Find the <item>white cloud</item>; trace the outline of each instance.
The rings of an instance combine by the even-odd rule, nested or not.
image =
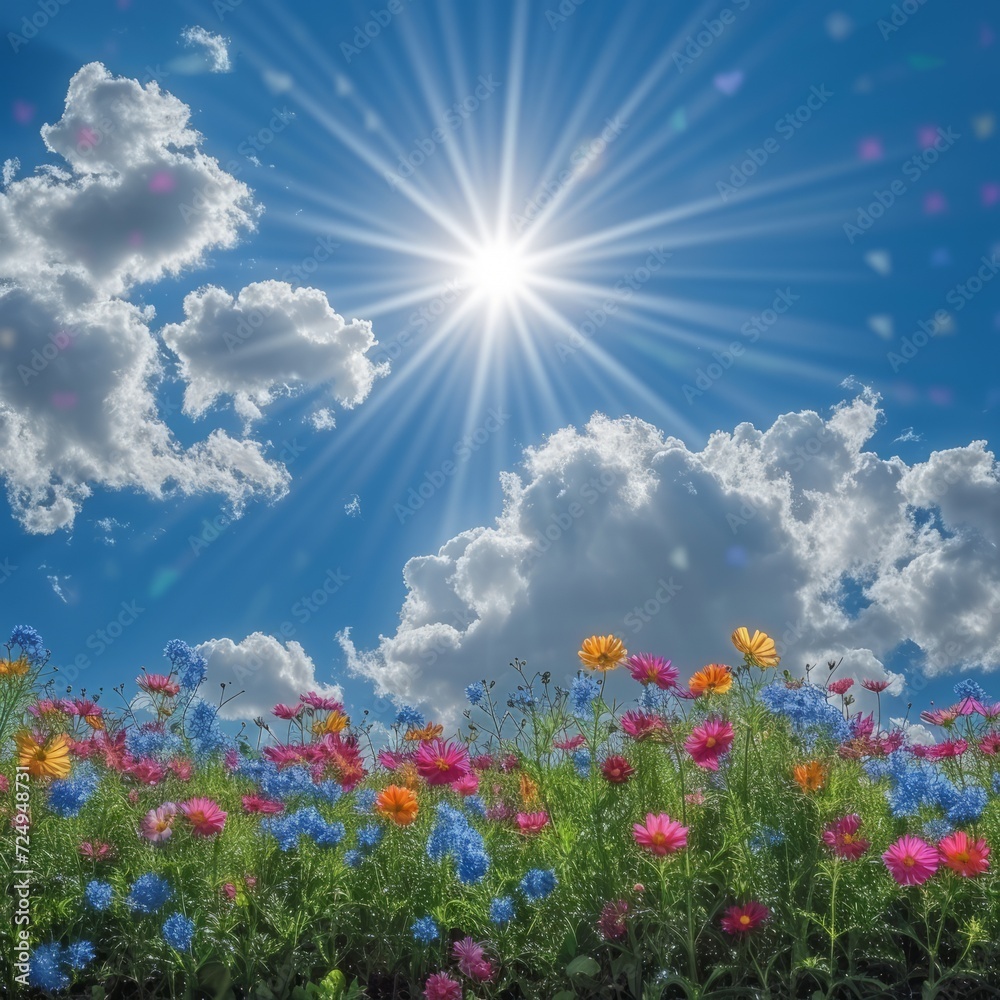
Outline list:
[[[70,80],[63,117],[40,131],[48,149],[62,157],[68,167],[42,166],[32,176],[10,180],[0,197],[0,470],[15,515],[29,532],[48,533],[72,526],[78,511],[95,487],[138,490],[157,500],[172,494],[222,494],[237,516],[251,496],[275,500],[286,493],[290,476],[282,464],[265,460],[262,443],[212,429],[204,440],[182,448],[165,420],[172,410],[158,407],[156,390],[167,374],[161,360],[161,347],[150,328],[155,310],[126,301],[134,284],[155,282],[203,264],[209,250],[233,248],[261,214],[249,188],[198,149],[202,136],[189,126],[190,108],[156,84],[114,77],[99,62],[83,66]],[[287,303],[317,318],[311,327],[296,316],[303,341],[328,339],[322,370],[335,398],[350,406],[364,398],[376,370],[363,356],[362,344],[372,342],[370,327],[359,320],[344,328],[320,291],[301,288],[295,295],[274,292],[274,307]],[[254,380],[249,360],[232,386],[254,408],[277,389]],[[188,393],[201,398],[211,390],[211,367],[197,371]],[[223,296],[220,289],[210,289],[193,297]],[[187,341],[190,357],[200,357],[198,347]]]
[[[5,159],[2,166],[2,183],[5,188],[11,183],[20,168],[20,161],[17,157]]]
[[[864,389],[853,401],[836,407],[826,419],[811,411],[782,415],[765,431],[744,422],[731,433],[717,431],[699,453],[638,419],[594,416],[582,432],[566,427],[526,452],[523,473],[501,475],[506,500],[494,526],[473,528],[446,542],[436,554],[414,557],[403,568],[408,591],[395,634],[382,637],[376,650],[357,651],[346,632],[340,637],[352,671],[373,681],[379,694],[425,704],[437,715],[456,720],[465,684],[485,674],[499,677],[515,655],[565,684],[576,668],[580,639],[593,633],[621,635],[632,652],[654,651],[671,658],[685,677],[709,661],[733,661],[729,632],[741,623],[773,634],[789,670],[844,657],[839,676],[886,677],[885,658],[908,638],[921,646],[928,671],[957,667],[994,669],[1000,662],[1000,558],[993,540],[1000,531],[998,469],[981,442],[938,454],[915,466],[863,450],[880,418],[876,395]],[[633,685],[622,672],[609,677],[610,692],[631,698]],[[940,509],[940,527],[915,509],[933,505]],[[848,586],[856,591],[857,606],[844,604]],[[892,690],[901,690],[902,679],[891,674]]]
[[[913,427],[908,427],[897,437],[894,439],[894,443],[901,442],[918,442],[922,440],[922,435],[915,433]]]
[[[306,420],[315,430],[320,431],[336,429],[336,421],[335,416],[329,408],[322,408],[306,416]]]
[[[163,340],[181,358],[181,375],[188,384],[184,401],[185,413],[201,417],[221,394],[233,396],[236,410],[248,422],[262,417],[262,409],[280,395],[298,387],[314,388],[325,387],[341,406],[352,407],[364,401],[375,379],[387,372],[387,366],[375,366],[364,354],[375,344],[370,322],[354,319],[348,323],[332,309],[323,291],[312,288],[294,288],[286,282],[271,280],[246,285],[235,298],[214,285],[190,293],[184,300],[185,321],[163,327]]]
[[[181,37],[185,44],[190,47],[195,47],[201,50],[198,54],[199,62],[207,71],[215,73],[228,73],[233,69],[228,50],[229,40],[219,35],[213,34],[200,26],[186,27],[182,32]],[[200,64],[197,69],[188,69],[187,72],[198,72],[201,68]]]
[[[268,719],[274,705],[279,703],[296,704],[300,693],[315,691],[324,696],[343,699],[341,686],[317,683],[314,663],[298,642],[288,641],[284,645],[275,637],[256,631],[238,643],[228,638],[212,639],[198,645],[195,650],[207,660],[205,691],[218,690],[220,683],[226,683],[226,698],[240,691],[245,692],[221,708],[220,716],[225,719],[243,719],[262,716]]]

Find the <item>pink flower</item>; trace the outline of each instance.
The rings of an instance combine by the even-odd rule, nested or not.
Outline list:
[[[687,844],[688,828],[673,820],[665,813],[656,814],[648,813],[645,825],[637,823],[633,825],[633,836],[638,845],[658,856],[663,856],[677,852]]]
[[[231,901],[235,899],[237,892],[236,886],[232,883],[228,882],[222,886],[222,893]]]
[[[463,796],[473,795],[478,791],[480,780],[478,774],[471,771],[451,784],[452,789],[457,793]]]
[[[721,921],[722,929],[732,935],[738,936],[750,933],[756,929],[770,917],[770,912],[767,907],[756,901],[750,901],[745,904],[732,906],[727,909]]]
[[[582,734],[577,734],[565,740],[554,742],[553,746],[557,749],[568,752],[580,748],[586,741],[586,737]]]
[[[473,768],[478,771],[485,771],[490,769],[493,764],[493,756],[486,754],[484,755],[479,755],[471,759],[470,763]]]
[[[823,841],[837,856],[849,860],[857,860],[867,851],[871,842],[857,834],[861,821],[857,814],[849,814],[827,825],[822,836]]]
[[[938,846],[941,859],[946,866],[963,877],[974,877],[985,872],[989,866],[988,857],[991,852],[984,839],[972,840],[964,831],[957,831],[942,838]]]
[[[652,732],[665,729],[665,723],[658,715],[631,710],[624,713],[619,721],[623,731],[638,742],[649,737]]]
[[[178,810],[176,805],[170,801],[155,809],[149,811],[140,823],[140,831],[143,837],[154,843],[161,843],[169,839],[172,834],[172,824]]]
[[[467,774],[469,770],[468,750],[463,746],[439,739],[423,742],[415,755],[417,771],[429,785],[440,785],[449,784]]]
[[[671,662],[660,657],[644,653],[628,657],[627,664],[632,678],[647,687],[650,683],[663,690],[667,690],[675,686],[679,675],[677,669],[671,666]]]
[[[519,812],[517,815],[517,821],[520,832],[526,834],[536,834],[541,832],[550,823],[550,819],[546,811],[539,811],[537,812],[527,813]]]
[[[267,815],[271,815],[282,812],[285,807],[281,802],[270,800],[255,794],[242,796],[242,800],[244,811],[248,813],[259,813]]]
[[[699,806],[704,804],[706,800],[702,789],[697,789],[694,791],[686,795],[685,800],[688,805]]]
[[[605,904],[597,924],[598,931],[605,940],[619,941],[625,938],[627,934],[627,928],[625,918],[630,906],[626,900],[620,899],[616,901],[610,901]]]
[[[193,766],[191,762],[183,758],[174,758],[169,761],[168,766],[180,781],[189,781],[193,772]]]
[[[978,747],[979,751],[984,754],[990,756],[996,755],[1000,750],[1000,732],[995,731],[991,731],[983,735],[979,742]]]
[[[827,690],[833,694],[843,696],[853,686],[855,682],[853,678],[843,678],[832,682],[827,686]]]
[[[6,793],[9,789],[9,781],[5,775],[0,774],[0,793]]]
[[[316,692],[309,692],[299,696],[301,702],[315,709],[325,711],[343,711],[343,703],[334,699],[318,695]]]
[[[181,809],[187,819],[191,822],[193,835],[201,837],[207,837],[220,833],[224,827],[227,815],[213,800],[203,797],[195,797],[181,804]]]
[[[734,732],[731,724],[724,720],[709,720],[693,729],[691,736],[685,742],[684,746],[698,765],[709,770],[718,771],[718,758],[728,751],[734,739]]]
[[[301,703],[296,706],[290,706],[280,703],[273,707],[272,712],[276,717],[286,720],[292,720],[298,717],[305,707]]]
[[[134,805],[139,803],[139,793],[137,789],[133,789],[129,791],[129,792],[127,797],[130,803]]]
[[[938,760],[961,756],[967,751],[968,747],[967,741],[963,739],[950,740],[928,747],[926,754],[927,759]]]
[[[620,755],[609,755],[601,765],[601,771],[606,780],[614,784],[624,784],[634,775],[635,769],[626,758]]]
[[[79,845],[78,850],[83,857],[93,861],[102,861],[110,858],[113,853],[111,846],[103,842],[94,841],[92,842],[84,842]]]
[[[521,763],[519,756],[512,752],[504,756],[499,763],[500,770],[505,773],[520,769]]]
[[[445,972],[441,972],[430,975],[425,984],[424,997],[428,1000],[462,1000],[462,988],[460,983]]]
[[[257,881],[257,877],[251,874],[245,874],[244,877],[244,883],[248,890],[252,890],[256,887]]]
[[[885,864],[893,878],[901,885],[919,885],[928,880],[937,870],[940,864],[940,856],[936,850],[919,838],[911,835],[903,835],[882,856]]]
[[[455,943],[452,950],[453,957],[457,959],[460,972],[469,977],[473,977],[476,969],[484,964],[484,952],[482,946],[474,941],[473,937],[468,936]]]
[[[274,763],[279,770],[285,767],[292,766],[302,761],[302,749],[300,745],[292,744],[286,745],[279,744],[265,747],[263,753],[264,757]]]
[[[171,681],[168,675],[155,673],[142,675],[136,679],[136,683],[139,688],[149,694],[160,694],[170,697],[176,696],[180,690],[180,684]]]
[[[143,784],[155,785],[165,777],[166,769],[153,758],[144,758],[130,764],[126,770],[138,781]]]
[[[239,751],[234,748],[226,749],[224,757],[224,765],[228,774],[236,770],[240,762],[240,756]]]
[[[883,692],[889,687],[890,683],[889,679],[882,679],[864,678],[861,682],[863,687],[872,692],[879,694]]]

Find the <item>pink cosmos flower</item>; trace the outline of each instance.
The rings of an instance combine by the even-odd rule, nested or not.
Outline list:
[[[300,694],[299,698],[301,702],[315,709],[323,711],[343,711],[343,703],[334,699],[318,695],[316,692],[309,692],[306,694]]]
[[[530,813],[519,812],[517,815],[517,821],[520,832],[528,835],[540,833],[550,822],[549,814],[545,811],[539,811]]]
[[[857,860],[870,848],[870,841],[857,835],[861,820],[858,814],[849,814],[827,825],[822,836],[823,841],[837,856],[849,860]]]
[[[200,837],[207,837],[220,833],[224,827],[227,815],[213,800],[203,797],[195,797],[181,804],[180,808],[187,819],[191,822],[193,835]]]
[[[662,856],[674,853],[687,845],[688,828],[673,820],[665,813],[653,814],[648,812],[645,825],[637,823],[633,825],[633,835],[637,844],[655,855]]]
[[[853,678],[842,678],[827,684],[827,690],[831,693],[842,696],[854,685],[855,681]]]
[[[492,756],[488,754],[479,755],[471,759],[470,763],[473,768],[478,771],[484,771],[489,770],[492,766],[494,761]]]
[[[160,694],[170,697],[176,696],[180,690],[180,684],[172,681],[169,676],[157,673],[143,674],[136,678],[136,683],[139,688],[149,694]]]
[[[926,757],[932,760],[939,760],[961,756],[967,751],[968,747],[967,741],[962,739],[944,741],[927,748]]]
[[[425,984],[424,997],[428,1000],[462,1000],[462,985],[445,972],[440,972],[429,976]]]
[[[887,679],[881,679],[865,678],[860,682],[864,688],[872,692],[879,694],[885,691],[889,686],[891,682]]]
[[[140,834],[152,843],[162,843],[169,839],[173,833],[172,824],[178,810],[176,805],[171,802],[166,802],[158,808],[149,811],[140,824]]]
[[[572,737],[561,741],[555,741],[553,745],[556,749],[569,752],[579,748],[586,742],[586,737],[582,734],[577,734]]]
[[[480,780],[478,775],[473,770],[451,783],[451,788],[460,795],[465,796],[476,794],[479,788]]]
[[[649,737],[652,732],[666,729],[663,719],[656,715],[634,710],[630,710],[624,713],[619,721],[623,731],[638,742]]]
[[[632,678],[641,683],[644,687],[652,683],[659,689],[666,690],[676,686],[679,674],[677,669],[671,666],[671,662],[660,657],[644,653],[631,656],[626,662]]]
[[[469,755],[466,747],[439,739],[423,742],[415,755],[417,771],[429,785],[439,785],[450,784],[469,772]]]
[[[766,906],[756,901],[750,901],[742,905],[735,905],[727,909],[721,921],[722,929],[731,935],[738,936],[749,934],[770,918],[770,911]]]
[[[113,851],[110,845],[106,843],[97,841],[84,842],[79,845],[78,850],[82,857],[86,858],[93,861],[102,861],[108,859],[113,855]]]
[[[718,771],[718,758],[728,751],[734,739],[734,732],[731,724],[725,720],[708,720],[694,729],[684,745],[696,764],[709,770]]]
[[[978,744],[978,748],[981,753],[989,756],[993,756],[1000,752],[1000,732],[994,731],[990,731],[982,736]]]
[[[303,710],[304,707],[302,703],[296,706],[290,706],[280,703],[273,707],[272,714],[281,719],[286,720],[291,720],[296,719]]]
[[[605,940],[619,941],[625,938],[627,934],[626,916],[630,906],[624,898],[616,901],[610,901],[605,904],[597,924],[598,931]]]
[[[228,882],[222,885],[222,892],[230,901],[235,900],[237,893],[236,886],[232,883]]]
[[[130,764],[126,771],[142,784],[154,785],[160,782],[166,775],[166,768],[153,758],[144,758]]]
[[[168,762],[168,766],[180,781],[189,781],[193,772],[193,765],[189,760],[182,758],[173,758]]]
[[[901,885],[919,885],[928,880],[937,870],[940,865],[940,857],[938,852],[920,838],[910,835],[904,835],[885,851],[882,856],[885,864],[893,878]]]
[[[942,838],[938,845],[941,859],[946,866],[959,875],[965,877],[975,877],[985,872],[989,866],[988,857],[991,852],[984,839],[973,840],[964,831],[957,831]]]
[[[248,813],[259,813],[267,815],[271,815],[282,812],[285,808],[283,803],[265,798],[256,794],[242,796],[242,800],[244,811]]]
[[[483,948],[472,938],[468,936],[455,943],[452,949],[453,957],[457,959],[460,972],[471,978],[480,978],[475,974],[485,971],[482,967],[486,964]]]
[[[279,770],[285,767],[292,766],[302,761],[302,748],[298,745],[292,744],[286,745],[279,744],[272,746],[264,747],[263,756],[275,764]]]
[[[625,784],[635,773],[635,769],[626,758],[620,755],[610,755],[601,763],[601,771],[606,780],[614,784]]]
[[[690,793],[689,793],[684,797],[687,804],[695,806],[699,806],[704,804],[706,800],[703,789],[697,789]]]

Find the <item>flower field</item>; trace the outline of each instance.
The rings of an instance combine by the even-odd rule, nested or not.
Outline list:
[[[162,673],[140,673],[114,710],[86,692],[59,691],[43,641],[32,628],[15,628],[0,663],[0,849],[8,888],[0,931],[4,988],[13,994],[103,997],[489,998],[848,997],[1000,997],[1000,895],[990,849],[1000,841],[1000,707],[971,679],[956,684],[954,704],[920,713],[937,742],[915,746],[882,715],[884,682],[841,677],[836,664],[810,666],[800,679],[780,667],[773,640],[742,628],[733,632],[734,662],[681,669],[655,654],[630,654],[614,635],[585,639],[565,685],[515,659],[506,677],[469,684],[465,720],[455,733],[405,705],[386,735],[333,700],[308,692],[236,738],[225,734],[204,683],[206,662],[182,641],[168,643]],[[610,672],[629,675],[636,698],[624,706],[604,698]],[[862,686],[871,693],[873,712],[855,710]]]

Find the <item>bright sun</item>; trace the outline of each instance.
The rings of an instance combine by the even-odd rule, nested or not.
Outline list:
[[[517,298],[526,286],[527,271],[524,257],[516,246],[502,240],[481,246],[469,260],[466,277],[473,291],[497,304]]]

